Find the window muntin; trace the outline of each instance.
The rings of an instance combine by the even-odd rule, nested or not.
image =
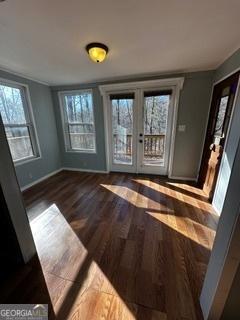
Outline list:
[[[13,161],[16,163],[33,158],[39,157],[39,153],[37,149],[35,132],[27,103],[25,87],[11,84],[0,83],[0,111],[3,122]]]
[[[71,151],[88,152],[92,153],[96,152],[95,132],[94,115],[92,93],[91,91],[80,91],[82,92],[66,93],[61,93],[62,100],[64,128],[65,142],[67,151]]]

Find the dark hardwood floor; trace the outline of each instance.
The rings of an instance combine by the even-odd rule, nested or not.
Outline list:
[[[126,320],[131,319],[145,320],[170,319],[202,319],[199,303],[199,297],[217,226],[217,217],[202,191],[188,184],[177,182],[171,182],[155,176],[142,176],[126,174],[94,174],[63,171],[24,192],[24,197],[41,265],[55,314],[57,319],[79,319],[83,320],[104,319]]]

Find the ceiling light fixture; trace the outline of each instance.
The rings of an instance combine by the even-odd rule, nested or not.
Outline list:
[[[103,62],[104,61],[109,50],[107,46],[103,44],[99,43],[91,43],[86,46],[86,49],[91,60],[97,63]]]

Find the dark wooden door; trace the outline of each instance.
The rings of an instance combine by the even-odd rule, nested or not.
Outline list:
[[[202,160],[200,170],[198,184],[204,191],[211,202],[212,200],[217,180],[224,147],[230,119],[232,112],[234,100],[238,84],[239,72],[237,72],[214,87],[208,124]]]

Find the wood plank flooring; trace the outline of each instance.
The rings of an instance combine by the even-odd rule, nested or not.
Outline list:
[[[83,320],[102,319],[142,319],[146,320],[169,319],[202,319],[199,303],[199,297],[217,226],[217,217],[202,191],[188,184],[169,181],[153,176],[142,176],[126,174],[94,174],[63,171],[24,192],[24,197],[41,265],[55,314],[57,319],[79,319]]]

